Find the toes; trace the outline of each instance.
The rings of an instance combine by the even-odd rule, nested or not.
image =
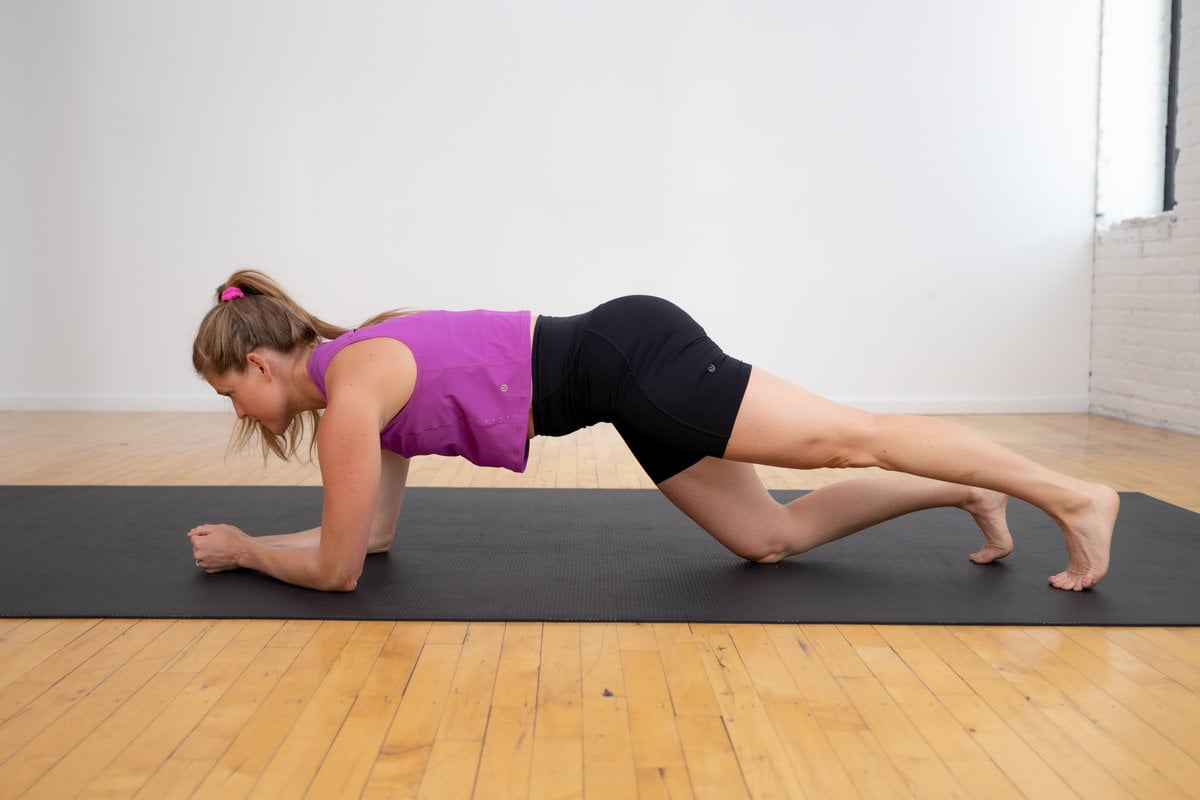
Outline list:
[[[1092,587],[1097,581],[1091,577],[1091,573],[1086,573],[1081,576],[1076,576],[1072,575],[1068,572],[1064,571],[1049,578],[1049,583],[1056,588],[1065,591],[1082,591]]]
[[[1069,574],[1065,572],[1061,572],[1049,578],[1049,583],[1057,589],[1068,591],[1074,588],[1074,581]]]
[[[1011,548],[1006,548],[994,545],[987,545],[980,550],[969,555],[970,560],[977,564],[987,564],[1004,558],[1011,553]]]

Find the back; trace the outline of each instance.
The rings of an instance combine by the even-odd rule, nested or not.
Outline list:
[[[332,359],[346,346],[366,339],[386,337],[403,342],[411,351],[418,369],[410,402],[380,431],[381,447],[407,457],[419,455],[460,455],[481,466],[497,466],[524,472],[527,460],[527,429],[532,392],[530,330],[530,312],[424,311],[348,332],[334,340],[317,345],[307,365],[309,375],[325,397],[324,375]]]

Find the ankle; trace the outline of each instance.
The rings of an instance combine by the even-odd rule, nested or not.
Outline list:
[[[962,500],[957,506],[962,509],[972,513],[986,512],[1004,503],[1006,495],[996,491],[973,486],[964,486],[965,491]]]

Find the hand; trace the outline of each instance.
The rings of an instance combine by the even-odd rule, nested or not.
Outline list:
[[[208,573],[213,573],[235,569],[240,566],[239,558],[246,548],[246,544],[249,537],[237,527],[225,524],[206,524],[195,527],[187,533],[193,548],[193,554],[196,564]]]

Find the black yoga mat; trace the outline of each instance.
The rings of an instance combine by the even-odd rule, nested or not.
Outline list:
[[[321,496],[316,487],[40,487],[0,486],[0,616],[439,620],[634,621],[983,624],[1200,625],[1200,515],[1140,494],[1124,494],[1109,576],[1094,590],[1069,594],[1047,587],[1046,578],[1067,564],[1062,534],[1042,512],[1016,500],[1009,507],[1017,550],[1005,561],[981,567],[966,559],[982,540],[969,515],[953,508],[914,513],[775,565],[753,565],[730,554],[653,490],[409,489],[398,532],[391,553],[369,556],[356,593],[328,594],[289,586],[246,570],[208,576],[194,566],[185,532],[199,522],[227,521],[257,533],[294,531],[318,524]],[[782,501],[800,492],[775,492]]]

